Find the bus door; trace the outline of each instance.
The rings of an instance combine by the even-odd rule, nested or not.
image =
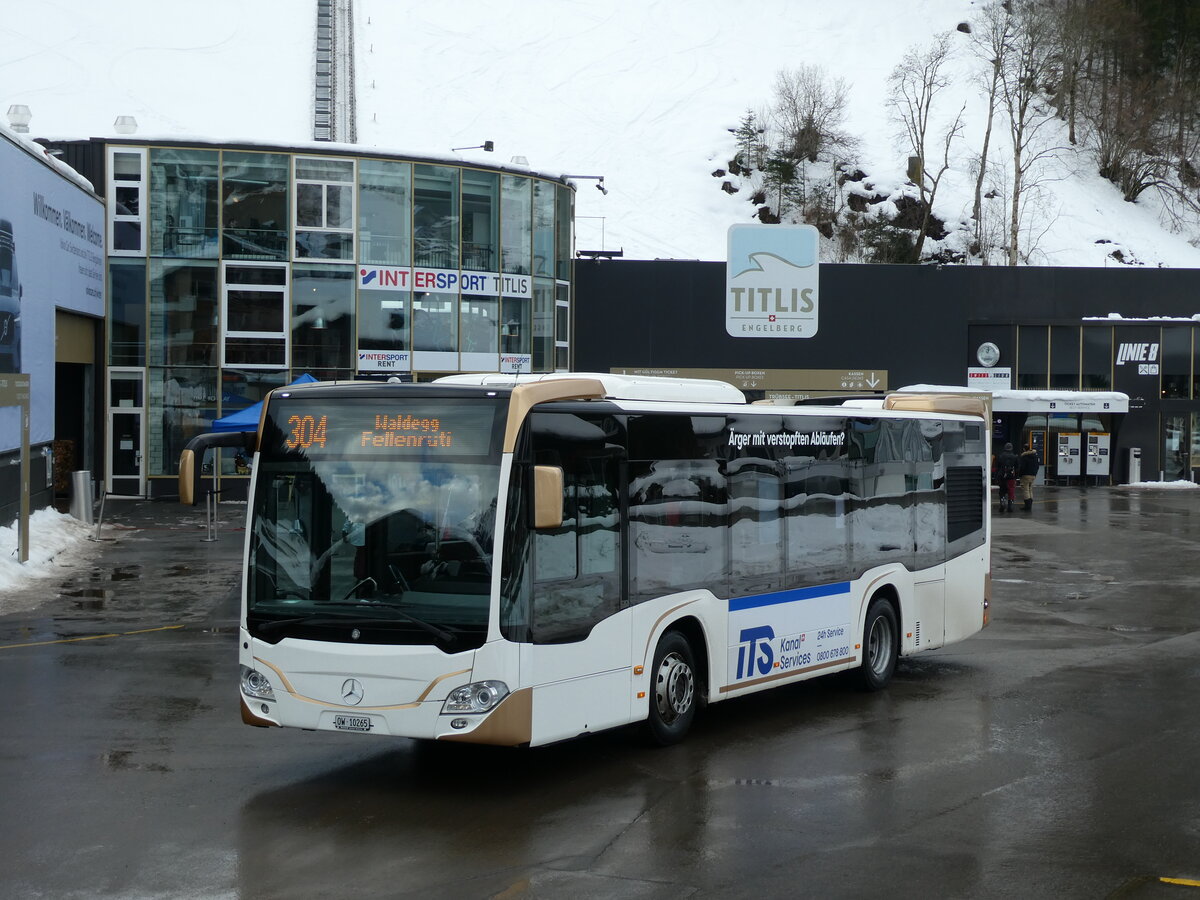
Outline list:
[[[560,466],[564,474],[563,520],[560,528],[535,531],[531,543],[533,581],[529,617],[530,642],[521,645],[521,684],[534,687],[534,734],[564,737],[628,721],[631,702],[631,653],[630,616],[617,616],[623,607],[623,548],[621,542],[621,502],[624,472],[623,453],[606,440],[606,425],[581,414],[539,413],[532,415],[534,464]]]

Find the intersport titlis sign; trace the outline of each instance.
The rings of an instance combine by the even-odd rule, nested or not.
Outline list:
[[[727,331],[731,336],[749,338],[812,338],[818,331],[818,232],[812,225],[773,225],[739,224],[730,227],[728,235],[728,255],[725,302]]]

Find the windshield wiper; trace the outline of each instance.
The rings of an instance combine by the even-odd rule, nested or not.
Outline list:
[[[449,630],[420,619],[401,609],[398,605],[376,600],[363,600],[352,602],[322,604],[326,607],[332,606],[344,608],[344,612],[323,609],[300,616],[263,622],[258,626],[260,631],[267,633],[292,624],[354,624],[372,627],[390,624],[387,619],[357,617],[353,614],[354,610],[364,607],[386,609],[396,614],[402,619],[419,627],[445,643],[455,642],[458,638],[457,629]]]

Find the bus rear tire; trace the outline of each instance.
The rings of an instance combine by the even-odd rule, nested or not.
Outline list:
[[[899,652],[899,621],[893,601],[885,597],[877,597],[871,604],[868,610],[864,627],[863,642],[863,660],[858,670],[858,686],[865,691],[872,692],[884,689],[894,674]]]
[[[668,631],[661,639],[656,647],[651,675],[651,692],[648,717],[644,725],[645,736],[654,745],[667,746],[681,741],[690,729],[698,703],[698,684],[693,652],[687,639],[678,631]]]

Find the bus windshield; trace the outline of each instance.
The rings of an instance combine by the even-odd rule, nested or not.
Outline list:
[[[297,398],[274,399],[268,410],[256,476],[247,586],[247,626],[254,635],[273,643],[286,636],[366,643],[435,644],[452,653],[480,645],[486,633],[499,476],[498,431],[505,405],[497,400],[412,398],[386,406],[356,398],[312,400]]]

